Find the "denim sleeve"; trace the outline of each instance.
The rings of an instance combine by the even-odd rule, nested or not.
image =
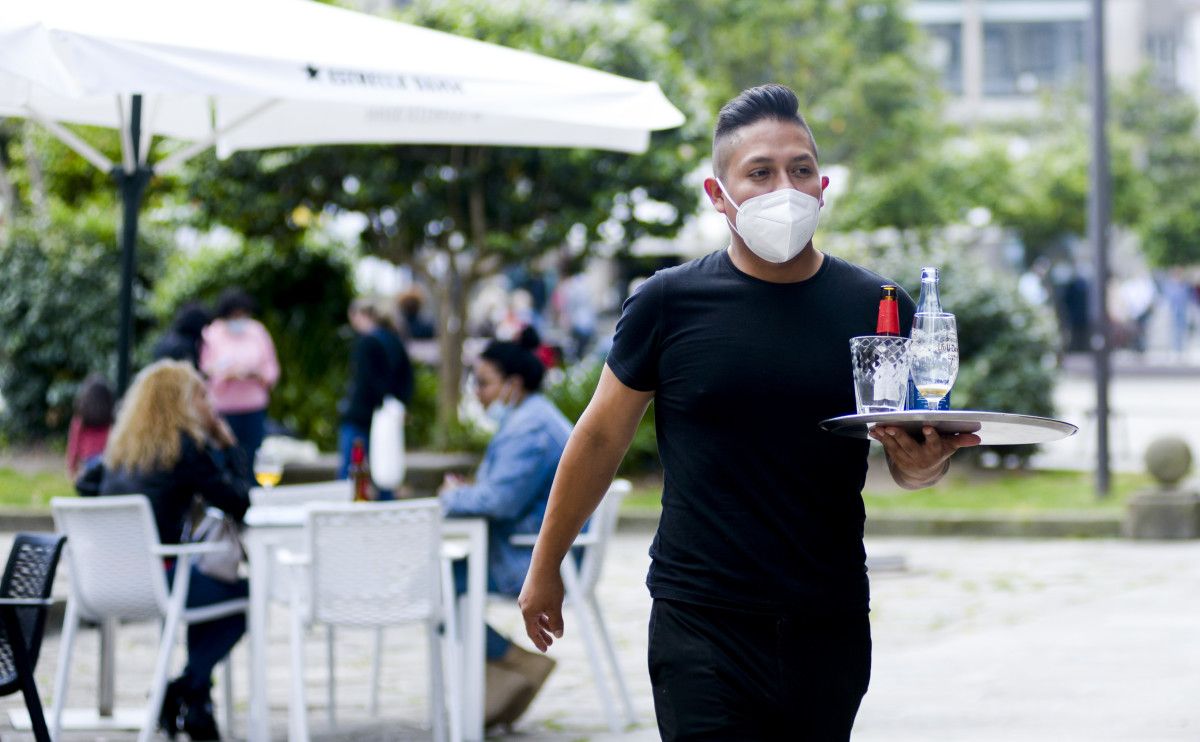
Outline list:
[[[502,437],[493,440],[494,450],[488,453],[493,464],[482,471],[479,480],[472,484],[446,492],[441,499],[444,514],[448,516],[484,516],[499,520],[514,519],[521,515],[540,494],[544,484],[544,470],[547,465],[549,442],[543,433]]]

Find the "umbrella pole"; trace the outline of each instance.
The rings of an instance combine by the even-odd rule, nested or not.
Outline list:
[[[131,354],[133,335],[133,322],[132,299],[139,213],[144,192],[152,174],[151,168],[141,164],[138,150],[141,138],[141,96],[136,94],[132,98],[131,113],[129,122],[134,166],[131,173],[120,166],[113,169],[112,174],[120,191],[123,209],[123,219],[121,235],[121,279],[119,299],[119,317],[117,371],[117,395],[123,395],[130,381]]]

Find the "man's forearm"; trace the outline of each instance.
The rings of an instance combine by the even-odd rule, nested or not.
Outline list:
[[[601,501],[615,474],[628,443],[604,435],[588,427],[584,419],[569,438],[553,482],[546,513],[532,556],[530,572],[549,571],[556,572],[583,525]]]

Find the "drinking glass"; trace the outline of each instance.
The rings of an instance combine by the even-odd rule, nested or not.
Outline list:
[[[913,382],[919,394],[926,399],[929,410],[936,410],[942,398],[948,394],[957,376],[959,365],[959,351],[955,315],[943,312],[931,313],[918,312],[914,317],[909,350],[910,358],[910,370]]]
[[[856,405],[859,414],[901,411],[904,406],[909,374],[908,338],[885,336],[859,336],[850,339]]]
[[[283,462],[274,456],[265,453],[260,450],[255,458],[254,467],[255,479],[260,486],[270,488],[278,485],[282,478]]]

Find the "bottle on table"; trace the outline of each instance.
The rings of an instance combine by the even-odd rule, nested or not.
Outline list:
[[[928,266],[922,268],[921,279],[921,287],[916,309],[917,313],[940,313],[944,311],[941,304],[939,290],[940,272],[937,267]],[[924,396],[919,393],[911,378],[908,384],[908,397],[906,409],[917,410],[923,410],[928,409],[928,404]],[[938,410],[950,410],[950,394],[948,390],[938,404]]]
[[[351,451],[349,471],[349,476],[353,484],[354,501],[358,502],[371,500],[370,486],[371,482],[366,456],[365,444],[363,438],[355,438]]]
[[[876,336],[899,337],[900,333],[899,315],[897,295],[897,286],[886,284],[880,287],[880,298],[877,317]]]

